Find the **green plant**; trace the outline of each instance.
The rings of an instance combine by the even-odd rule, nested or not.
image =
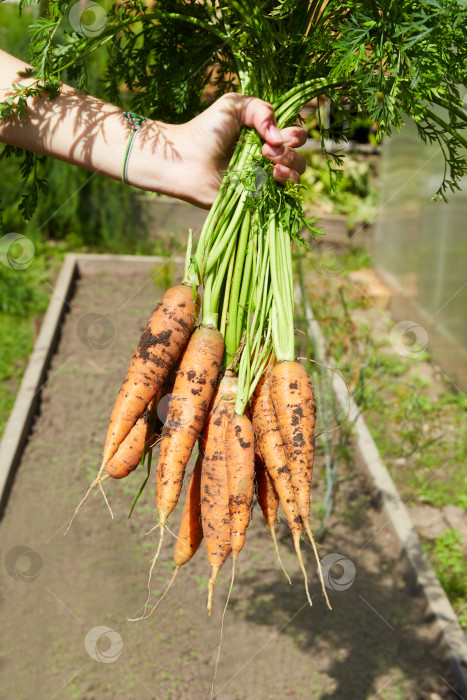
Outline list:
[[[326,213],[333,212],[346,215],[348,229],[352,231],[358,223],[370,224],[375,220],[377,209],[377,190],[371,183],[371,165],[366,161],[358,160],[350,156],[346,156],[343,162],[342,168],[333,178],[322,155],[318,153],[306,154],[307,169],[301,180],[306,188],[304,192],[304,206],[315,213],[322,211]]]
[[[28,95],[58,94],[60,77],[66,76],[83,89],[88,85],[86,64],[92,54],[106,44],[108,52],[104,86],[113,101],[128,104],[138,112],[179,122],[203,109],[203,90],[211,80],[218,95],[233,88],[273,102],[280,127],[294,123],[300,109],[311,100],[326,95],[336,113],[348,118],[348,133],[365,118],[376,125],[377,137],[401,126],[404,114],[413,117],[421,139],[438,142],[446,158],[446,172],[436,194],[445,197],[447,191],[455,189],[466,168],[467,161],[459,149],[467,142],[458,127],[467,123],[458,87],[466,81],[465,64],[460,58],[467,49],[464,27],[467,9],[455,0],[390,3],[386,0],[330,0],[272,0],[259,7],[253,0],[221,1],[215,5],[189,0],[171,0],[147,5],[139,0],[110,5],[106,24],[96,36],[67,31],[68,5],[59,0],[48,0],[48,14],[31,25],[34,82],[28,87],[16,86],[14,94],[0,105],[0,118],[24,114]],[[272,347],[278,359],[293,359],[294,301],[292,291],[291,244],[302,243],[299,232],[306,225],[313,237],[320,233],[303,213],[300,187],[291,185],[281,189],[271,175],[271,164],[261,156],[261,141],[252,130],[242,135],[217,198],[201,234],[195,256],[187,264],[184,280],[204,284],[203,322],[217,326],[225,336],[227,361],[238,372],[240,385],[235,409],[242,413]],[[26,155],[23,170],[31,188],[22,201],[23,211],[31,212],[43,183],[37,173],[37,159]],[[367,181],[358,165],[339,176],[345,188],[364,193]],[[325,153],[323,128],[320,132],[331,184],[343,159]],[[445,107],[449,113],[443,119],[433,107]],[[122,95],[121,86],[126,85],[129,95]]]
[[[33,154],[4,146],[1,154],[0,183],[0,201],[2,232],[19,231],[36,242],[46,239],[66,240],[70,248],[87,248],[117,252],[150,252],[150,243],[146,240],[148,218],[136,191],[124,185],[57,160],[40,158]],[[0,36],[2,48],[25,58],[30,48],[30,35],[35,21],[41,22],[37,8],[27,8],[19,15],[17,7],[11,4],[0,3]],[[94,51],[87,63],[89,89],[98,96],[103,96],[101,80],[105,67],[105,49]],[[61,28],[57,36],[65,41],[67,36]],[[75,82],[70,75],[70,83]]]
[[[467,628],[467,610],[465,596],[465,592],[467,589],[467,562],[463,548],[463,540],[460,532],[456,529],[450,529],[442,535],[438,536],[431,547],[427,546],[433,559],[437,575],[458,613],[460,622],[462,626]]]

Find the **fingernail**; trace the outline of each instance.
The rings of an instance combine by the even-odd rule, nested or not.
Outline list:
[[[276,124],[271,124],[268,129],[268,133],[272,139],[274,139],[275,142],[280,141],[278,142],[283,143],[283,138],[281,133],[279,129]]]

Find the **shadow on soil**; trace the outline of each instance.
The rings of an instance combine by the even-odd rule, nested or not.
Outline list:
[[[316,571],[316,566],[311,548],[301,539],[307,572],[315,571],[310,588],[314,606],[309,607],[303,594],[298,606],[299,591],[303,589],[303,580],[295,574],[292,588],[275,568],[253,574],[247,563],[240,572],[243,590],[249,590],[247,602],[234,590],[230,606],[235,615],[243,615],[248,622],[271,628],[271,641],[278,635],[287,635],[310,659],[313,664],[336,682],[333,692],[320,691],[312,697],[327,700],[385,697],[384,688],[391,691],[389,697],[408,697],[397,693],[398,686],[409,683],[417,689],[414,698],[429,698],[435,689],[446,698],[461,697],[448,689],[454,683],[423,598],[403,558],[394,561],[394,553],[381,560],[381,541],[368,543],[367,518],[362,512],[351,539],[344,531],[326,534],[321,543],[320,557],[326,557],[326,552],[346,552],[345,557],[331,567],[325,576],[333,611],[327,610]],[[283,546],[290,547],[286,525],[281,523],[277,531]],[[268,547],[268,533],[257,533],[258,546]],[[354,566],[348,565],[349,558]]]

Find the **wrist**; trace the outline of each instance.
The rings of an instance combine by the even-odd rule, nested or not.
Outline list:
[[[210,181],[208,175],[210,170],[203,161],[202,153],[194,145],[194,134],[183,125],[174,125],[147,119],[141,126],[134,139],[127,165],[126,177],[128,184],[148,191],[152,191],[178,198],[202,207],[209,207],[216,195],[219,183]],[[195,157],[189,157],[193,150]]]
[[[182,159],[176,144],[176,125],[170,125],[150,119],[146,119],[134,137],[132,146],[128,158],[126,173],[126,180],[128,184],[145,190],[158,192],[164,194],[173,195],[174,184],[179,176],[178,160]],[[132,134],[129,126],[128,131],[128,140]],[[127,140],[125,148],[126,152]]]

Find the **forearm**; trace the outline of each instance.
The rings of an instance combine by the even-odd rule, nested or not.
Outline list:
[[[298,127],[291,127],[279,133],[272,106],[257,98],[235,94],[227,94],[218,99],[214,104],[189,122],[181,125],[173,125],[147,119],[134,139],[126,172],[126,182],[140,188],[173,196],[208,208],[216,197],[223,175],[233,151],[242,125],[255,128],[264,141],[263,154],[275,164],[273,175],[282,185],[290,178],[295,182],[299,182],[299,173],[304,173],[305,161],[294,149],[306,141],[306,131]],[[131,127],[123,117],[123,110],[63,84],[61,93],[53,100],[46,97],[29,97],[27,113],[20,119],[16,116],[0,121],[0,141],[39,153],[57,158],[118,180],[122,179],[122,173]],[[12,83],[31,84],[31,79],[19,77],[18,72],[27,69],[26,64],[0,50],[0,101],[13,94]]]
[[[0,141],[45,155],[51,156],[118,180],[122,178],[122,167],[131,127],[123,117],[122,109],[63,84],[61,93],[52,101],[47,96],[28,98],[28,112],[20,119],[16,116],[0,122]],[[134,142],[127,172],[128,181],[138,187],[170,193],[171,168],[176,166],[172,162],[176,156],[171,145],[176,127],[148,120],[143,125]],[[1,79],[0,101],[12,94],[12,83],[30,84],[33,80],[19,77],[18,71],[24,71],[28,65],[0,50]]]

